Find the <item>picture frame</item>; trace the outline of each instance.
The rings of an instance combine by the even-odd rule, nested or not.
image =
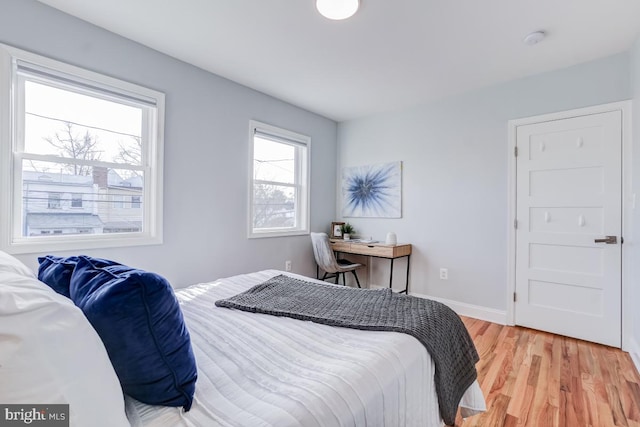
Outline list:
[[[402,161],[389,162],[342,168],[342,218],[402,218]]]
[[[343,238],[341,226],[345,224],[345,222],[332,222],[331,225],[331,231],[330,238],[335,238],[339,239]]]

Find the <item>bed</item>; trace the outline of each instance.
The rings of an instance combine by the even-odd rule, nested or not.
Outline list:
[[[394,332],[363,331],[328,326],[286,318],[215,307],[214,301],[237,294],[280,274],[302,277],[274,270],[268,270],[196,285],[176,291],[190,333],[198,367],[198,380],[193,406],[187,414],[176,408],[151,406],[127,398],[127,414],[133,426],[306,426],[442,426],[433,380],[434,366],[424,347],[412,336]],[[464,417],[485,410],[484,400],[477,381],[467,391],[461,403]]]
[[[82,311],[70,299],[40,282],[31,271],[16,259],[0,251],[0,378],[0,402],[8,404],[69,404],[71,426],[220,426],[443,426],[435,393],[433,361],[423,345],[411,336],[395,332],[364,331],[323,325],[291,319],[216,307],[215,302],[238,294],[279,274],[312,281],[301,276],[270,270],[231,277],[175,291],[197,365],[197,380],[190,409],[145,404],[122,393],[123,382],[112,354],[102,343],[106,341],[86,310]],[[462,416],[466,417],[485,410],[484,399],[476,380],[466,391],[460,403]]]

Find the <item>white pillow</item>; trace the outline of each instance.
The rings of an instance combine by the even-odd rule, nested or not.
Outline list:
[[[6,253],[7,252],[0,251],[0,275],[3,273],[13,273],[24,276],[32,278],[37,278],[33,271],[16,258]]]
[[[18,260],[0,250],[0,379],[0,401],[4,404],[69,404],[71,426],[102,426],[107,427],[130,426],[125,414],[124,400],[120,384],[102,342],[82,312],[67,298],[58,294],[46,285],[36,279],[32,271]]]

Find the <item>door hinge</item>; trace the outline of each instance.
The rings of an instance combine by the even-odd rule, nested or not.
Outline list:
[[[514,228],[515,229],[517,229],[518,224],[517,219],[514,219],[514,224],[513,222]]]
[[[518,155],[518,148],[516,145],[514,148],[514,156],[517,157]]]
[[[513,294],[513,302],[517,302],[517,295],[515,291]]]
[[[620,239],[620,243],[623,244],[624,243],[624,239],[621,235]]]

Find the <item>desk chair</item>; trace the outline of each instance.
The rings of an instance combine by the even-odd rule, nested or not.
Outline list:
[[[315,233],[311,232],[311,237],[315,260],[319,268],[323,270],[324,274],[321,280],[334,277],[336,278],[335,284],[339,284],[340,273],[343,278],[343,284],[346,285],[346,281],[345,272],[351,272],[354,276],[359,289],[361,287],[355,270],[364,265],[357,263],[353,263],[345,259],[337,260],[329,242],[329,239],[326,233]]]

